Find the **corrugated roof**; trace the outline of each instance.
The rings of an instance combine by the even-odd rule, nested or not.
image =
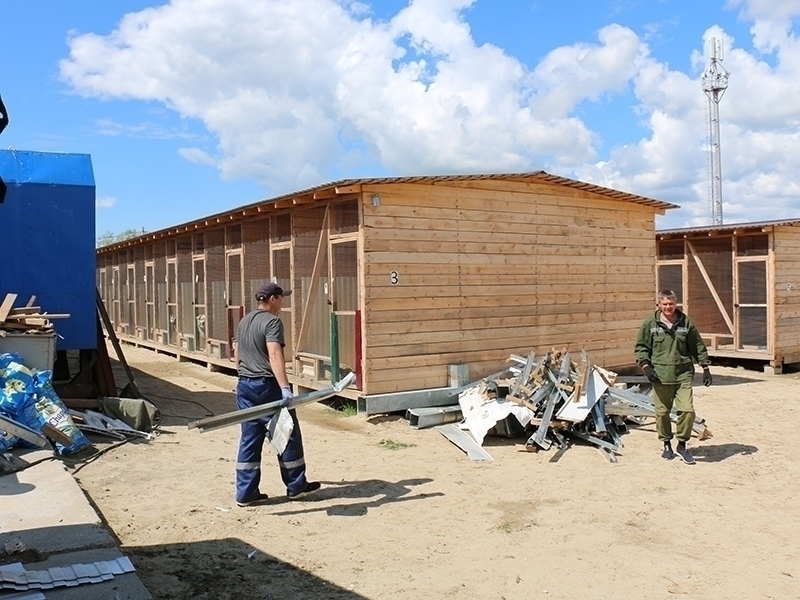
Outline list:
[[[793,219],[789,219],[765,221],[728,224],[710,226],[692,227],[671,229],[659,230],[656,231],[656,236],[669,235],[699,233],[710,233],[714,232],[721,233],[727,233],[743,229],[761,229],[770,227],[792,225],[800,225],[800,217]]]
[[[610,198],[648,206],[657,210],[678,209],[677,205],[588,183],[550,174],[543,171],[518,173],[417,176],[349,179],[323,184],[303,190],[260,201],[164,229],[100,248],[98,252],[108,252],[144,242],[197,230],[226,222],[235,221],[255,213],[265,213],[270,211],[318,201],[328,200],[332,197],[321,192],[344,190],[356,186],[407,183],[433,184],[460,181],[476,181],[480,180],[534,182],[560,185],[591,192]]]

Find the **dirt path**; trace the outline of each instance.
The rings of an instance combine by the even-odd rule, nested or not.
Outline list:
[[[266,456],[262,489],[272,497],[266,505],[241,509],[233,501],[233,474],[239,428],[231,427],[203,434],[185,428],[188,421],[232,410],[235,378],[141,349],[125,347],[141,391],[158,403],[166,415],[160,436],[155,441],[124,444],[76,470],[76,478],[112,528],[155,599],[170,599],[433,598],[494,599],[655,598],[800,598],[800,497],[798,421],[800,416],[800,380],[797,375],[770,376],[741,369],[714,367],[715,386],[696,389],[696,407],[715,435],[710,441],[691,440],[698,462],[694,466],[662,461],[652,424],[624,435],[625,453],[614,466],[589,446],[574,446],[556,463],[549,462],[554,452],[526,453],[521,440],[487,439],[485,446],[495,461],[475,464],[434,430],[412,430],[401,417],[344,417],[320,404],[300,408],[310,477],[323,481],[323,491],[304,502],[286,502],[274,456]],[[392,451],[379,443],[388,439],[408,446]]]

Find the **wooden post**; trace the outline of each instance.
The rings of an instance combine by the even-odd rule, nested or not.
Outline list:
[[[354,325],[355,329],[355,360],[356,388],[362,391],[363,377],[363,355],[362,332],[361,316],[362,314],[360,310],[355,310],[355,321]]]

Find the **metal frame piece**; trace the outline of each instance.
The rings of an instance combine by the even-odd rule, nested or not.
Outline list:
[[[556,387],[548,398],[542,418],[541,423],[533,437],[533,442],[546,450],[550,448],[550,444],[545,445],[546,435],[549,429],[549,425],[554,411],[556,401],[560,390]]]
[[[522,385],[526,384],[530,376],[533,366],[535,358],[535,354],[532,350],[527,359],[524,368],[520,377],[518,377],[511,393],[512,396],[517,397],[518,394]]]
[[[415,391],[374,395],[358,398],[357,402],[358,412],[367,415],[384,414],[403,411],[410,409],[445,406],[451,405],[457,402],[460,393],[485,381],[493,380],[509,372],[510,366],[500,371],[459,387],[449,387]]]
[[[620,448],[610,443],[585,433],[572,429],[566,429],[564,433],[578,438],[582,440],[600,447],[611,452],[618,453],[620,452]]]
[[[494,460],[489,453],[481,447],[469,433],[460,429],[456,424],[447,424],[434,427],[436,430],[444,436],[451,442],[465,452],[471,461],[481,461],[490,462]]]
[[[29,442],[39,447],[44,447],[48,445],[48,441],[46,437],[40,433],[6,416],[0,415],[0,429],[1,429],[19,438]]]
[[[280,410],[282,401],[277,401],[241,410],[234,411],[220,415],[188,423],[187,428],[192,429],[196,428],[202,433],[256,419],[274,414]],[[336,395],[351,385],[355,380],[355,373],[350,372],[334,386],[297,396],[286,406],[290,409],[305,404],[326,399]]]
[[[406,418],[412,428],[419,429],[461,421],[463,417],[462,411],[460,405],[454,405],[452,406],[408,409],[406,412]]]

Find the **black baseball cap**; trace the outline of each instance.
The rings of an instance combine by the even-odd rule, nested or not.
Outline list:
[[[256,299],[260,299],[262,298],[266,299],[272,296],[288,296],[292,294],[292,290],[285,290],[275,283],[271,282],[266,282],[258,287],[255,294]]]

